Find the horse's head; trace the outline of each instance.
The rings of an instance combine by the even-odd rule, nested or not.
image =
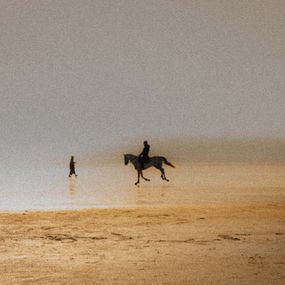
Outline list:
[[[134,164],[136,160],[137,156],[130,154],[124,154],[124,162],[126,166],[129,162],[130,161]]]
[[[128,155],[124,154],[124,164],[127,165],[129,161]]]

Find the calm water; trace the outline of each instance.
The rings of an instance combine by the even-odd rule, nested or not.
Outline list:
[[[145,171],[145,176],[152,180],[149,182],[141,181],[141,187],[135,187],[136,173],[132,167],[118,164],[87,169],[78,168],[78,177],[68,178],[68,169],[57,168],[31,169],[10,168],[1,171],[2,181],[0,188],[0,211],[46,210],[59,209],[69,209],[115,207],[125,207],[155,205],[173,205],[182,204],[187,205],[229,203],[245,203],[260,202],[285,201],[285,166],[231,165],[178,165],[176,169],[166,168],[166,174],[170,182],[161,181],[159,172],[154,169]]]

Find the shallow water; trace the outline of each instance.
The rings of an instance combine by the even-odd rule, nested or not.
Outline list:
[[[149,182],[141,181],[140,187],[135,187],[136,173],[130,165],[126,166],[118,164],[91,168],[77,168],[78,177],[68,178],[68,169],[58,168],[27,169],[13,168],[2,170],[2,182],[0,188],[0,211],[47,210],[116,207],[124,207],[160,205],[193,205],[227,203],[249,203],[285,201],[285,166],[263,165],[207,165],[203,164],[179,165],[174,169],[166,167],[166,174],[170,182],[162,181],[158,170],[152,169],[145,171],[144,175],[152,180]]]

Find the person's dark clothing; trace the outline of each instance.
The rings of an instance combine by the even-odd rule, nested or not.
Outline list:
[[[74,158],[72,155],[70,162],[70,166],[69,164],[70,170],[69,177],[74,174],[76,177],[77,175],[75,171],[75,165]]]
[[[150,146],[147,144],[145,144],[144,148],[140,155],[139,156],[139,160],[141,164],[142,168],[144,168],[144,164],[148,162],[149,162],[149,154]]]
[[[143,151],[141,152],[140,156],[149,158],[149,153],[150,147],[147,143],[144,147]]]

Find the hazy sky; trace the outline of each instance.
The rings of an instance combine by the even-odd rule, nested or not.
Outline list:
[[[33,152],[37,155],[53,153],[71,153],[93,149],[103,149],[135,138],[180,137],[190,136],[195,137],[268,136],[285,138],[285,0],[249,1],[222,0],[178,1],[152,1],[116,0],[112,1],[80,0],[41,1],[37,0],[0,0],[0,112],[1,164],[22,152],[26,158]]]

